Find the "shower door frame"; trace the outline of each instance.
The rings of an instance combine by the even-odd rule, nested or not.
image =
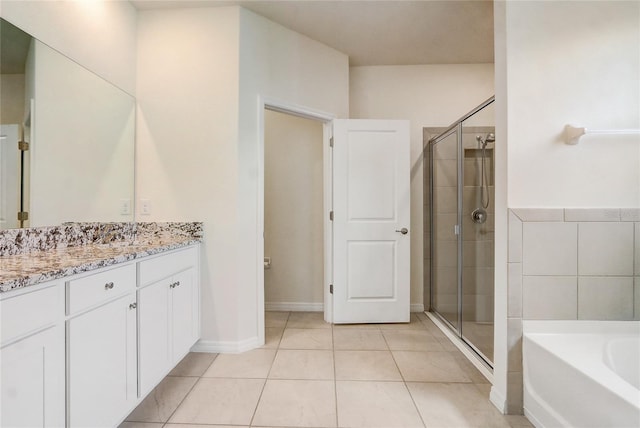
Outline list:
[[[465,338],[462,330],[463,324],[463,229],[463,205],[464,155],[462,126],[463,122],[494,102],[496,96],[492,96],[475,108],[463,116],[435,137],[431,138],[428,143],[430,161],[429,173],[430,177],[429,184],[430,188],[429,199],[430,208],[431,212],[434,206],[434,184],[433,151],[434,145],[456,133],[457,157],[457,170],[456,197],[457,203],[456,220],[457,270],[457,328],[434,308],[434,280],[435,270],[433,264],[434,257],[430,257],[430,286],[429,291],[430,295],[429,310],[451,330],[455,333],[458,338],[476,354],[484,364],[493,370],[493,363],[469,340]],[[429,219],[430,225],[430,247],[432,251],[435,247],[434,226],[435,216],[432,211]]]

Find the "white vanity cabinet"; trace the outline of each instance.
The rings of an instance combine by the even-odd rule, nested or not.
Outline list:
[[[197,248],[193,247],[139,262],[138,320],[139,324],[139,382],[141,395],[146,395],[186,354],[199,337],[199,290],[197,286],[198,264],[199,255]]]
[[[62,282],[43,284],[25,292],[16,292],[0,300],[1,331],[0,358],[0,427],[63,427],[65,423],[65,376],[64,321],[63,315],[64,305],[64,291]],[[25,317],[28,312],[31,316]]]
[[[130,264],[67,281],[68,316],[67,331],[68,422],[71,427],[115,427],[137,401],[137,376],[136,279],[136,264]]]
[[[127,416],[181,359],[198,339],[200,334],[199,245],[193,246],[149,256],[53,281],[0,294],[1,333],[0,338],[0,427],[116,427]]]

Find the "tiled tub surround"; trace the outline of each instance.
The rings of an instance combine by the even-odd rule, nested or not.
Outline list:
[[[5,230],[0,232],[0,292],[5,292],[51,280],[112,265],[161,252],[179,248],[202,241],[202,223],[196,222],[184,223],[170,222],[168,223],[66,223],[60,226],[37,228]]]
[[[508,368],[508,412],[520,412],[522,408],[522,320],[640,320],[640,209],[510,209],[509,216],[508,277],[508,338],[509,349]]]

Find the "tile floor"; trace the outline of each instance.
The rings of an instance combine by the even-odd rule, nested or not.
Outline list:
[[[401,324],[333,326],[324,322],[321,313],[267,312],[266,317],[266,345],[262,348],[239,354],[220,354],[190,353],[127,418],[120,428],[269,427],[361,427],[365,428],[436,427],[466,428],[532,427],[524,416],[502,416],[488,401],[490,385],[424,314],[413,314],[409,324]]]

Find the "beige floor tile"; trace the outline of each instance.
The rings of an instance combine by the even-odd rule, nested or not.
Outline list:
[[[334,371],[333,352],[329,350],[287,350],[281,349],[277,353],[271,370],[269,374],[269,378],[276,379],[304,379],[329,380],[334,379]]]
[[[126,419],[126,421],[141,422],[166,422],[174,411],[197,382],[198,378],[194,377],[165,377],[156,388],[153,389],[147,396]]]
[[[455,360],[446,352],[430,352],[408,351],[391,351],[405,381],[430,382],[472,382],[469,378],[463,371]]]
[[[488,427],[497,428],[509,428],[509,424],[493,405],[482,395],[474,385],[469,384],[419,383],[408,383],[407,385],[422,417],[427,427],[456,428],[464,427],[475,428],[484,428]]]
[[[218,355],[214,353],[205,353],[191,352],[184,357],[181,361],[169,374],[169,376],[202,376],[203,374],[208,368],[216,357]]]
[[[285,328],[290,312],[267,311],[265,314],[265,327],[274,328]]]
[[[201,378],[170,419],[170,423],[249,425],[265,381],[261,379],[235,379],[213,378]]]
[[[524,416],[520,415],[505,415],[504,417],[507,422],[511,428],[534,428],[533,424]]]
[[[381,428],[424,427],[422,422],[405,384],[401,382],[376,382],[336,381],[336,391],[338,406],[338,426],[343,427]]]
[[[238,354],[220,354],[205,373],[202,377],[248,378],[266,378],[268,374],[277,350],[269,349],[257,349]]]
[[[278,349],[284,330],[284,328],[280,328],[266,327],[265,330],[265,344],[262,348],[271,349]]]
[[[334,330],[347,329],[354,329],[375,330],[380,330],[379,324],[373,324],[370,323],[366,324],[333,324],[332,327]]]
[[[193,424],[165,424],[163,428],[250,428],[249,426],[233,425],[213,425]],[[140,427],[143,428],[145,427]]]
[[[316,427],[336,427],[336,407],[334,387],[334,381],[302,380],[275,380],[269,379],[266,384],[256,411],[252,424],[258,426]]]
[[[351,329],[346,328],[342,329],[334,329],[333,333],[334,347],[337,350],[387,350],[388,348],[381,331],[377,329]]]
[[[458,350],[454,352],[450,352],[452,356],[462,369],[466,375],[470,378],[472,382],[479,384],[490,384],[488,379]]]
[[[449,338],[445,336],[441,336],[436,338],[439,343],[444,351],[452,352],[459,351],[457,347],[453,344]]]
[[[421,321],[415,313],[410,314],[410,323],[393,323],[377,324],[381,330],[395,330],[418,329],[420,330],[425,328],[424,324]]]
[[[364,380],[387,381],[402,381],[402,378],[390,351],[335,351],[336,380]]]
[[[446,338],[446,335],[429,319],[422,321],[424,328],[435,337],[438,338]]]
[[[332,329],[301,329],[287,328],[284,332],[280,345],[280,349],[332,349]]]
[[[479,391],[482,396],[486,399],[489,400],[492,385],[488,383],[474,383],[474,384]]]
[[[324,312],[292,312],[289,317],[286,328],[316,328],[329,329],[331,328],[331,324],[324,321]]]
[[[436,338],[434,338],[431,334],[424,330],[386,330],[382,332],[390,350],[430,351],[442,351],[444,350]]]
[[[137,422],[124,422],[117,427],[119,428],[162,428],[164,425],[164,423],[157,423]]]

